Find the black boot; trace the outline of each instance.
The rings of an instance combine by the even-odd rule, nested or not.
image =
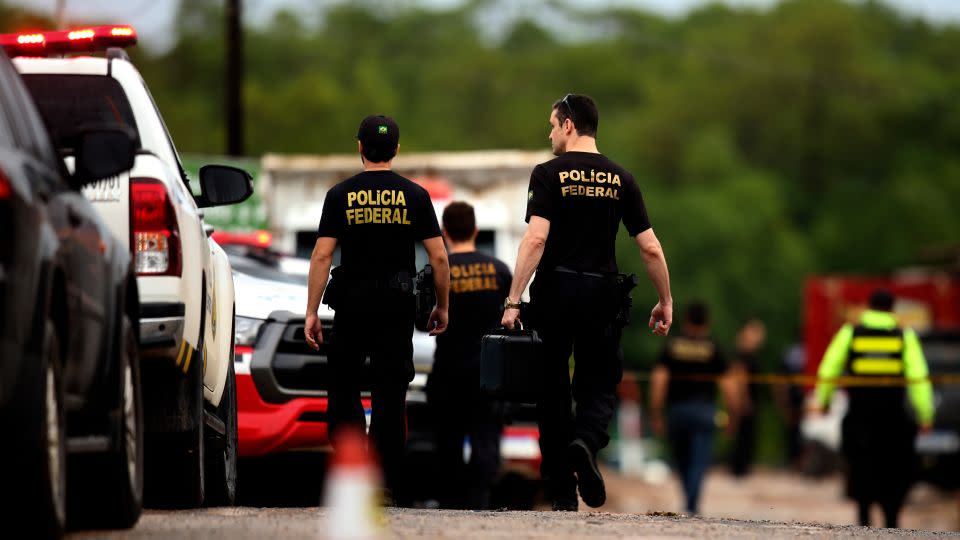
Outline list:
[[[602,506],[606,500],[606,495],[604,481],[596,463],[595,455],[583,440],[578,438],[573,441],[567,448],[567,457],[576,474],[580,495],[584,502],[589,506],[595,508]]]

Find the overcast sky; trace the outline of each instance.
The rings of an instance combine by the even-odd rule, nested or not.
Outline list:
[[[71,20],[102,20],[106,23],[114,22],[131,24],[137,29],[142,45],[156,51],[165,49],[172,42],[175,15],[179,0],[65,0],[67,23]],[[960,0],[883,0],[908,14],[921,17],[934,23],[960,23]],[[572,4],[579,4],[585,7],[614,5],[621,6],[634,6],[674,16],[684,14],[694,7],[706,3],[710,0],[567,0]],[[250,22],[267,19],[278,7],[306,8],[316,12],[316,6],[337,3],[339,0],[244,0],[245,16]],[[39,11],[53,14],[58,0],[4,0],[9,4],[21,5]],[[725,0],[727,4],[735,5],[765,7],[774,4],[777,0]],[[421,0],[421,3],[443,7],[461,4],[463,0]],[[523,1],[518,0],[517,5],[522,7]]]

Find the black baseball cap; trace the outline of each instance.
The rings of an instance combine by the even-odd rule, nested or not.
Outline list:
[[[359,127],[357,137],[360,142],[366,147],[372,147],[392,150],[396,148],[399,142],[399,138],[400,134],[398,125],[392,118],[384,115],[371,115],[362,120]]]

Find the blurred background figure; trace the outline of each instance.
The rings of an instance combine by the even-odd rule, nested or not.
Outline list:
[[[617,415],[617,437],[618,461],[621,473],[638,477],[643,471],[645,458],[642,437],[641,409],[640,405],[641,395],[640,387],[634,373],[625,372],[623,378],[618,386],[618,393],[619,403]]]
[[[900,327],[893,313],[894,297],[888,290],[878,289],[870,296],[868,307],[856,325],[846,324],[838,332],[825,353],[819,369],[814,413],[821,413],[828,406],[836,385],[828,380],[847,374],[858,377],[879,379],[872,386],[853,384],[848,388],[849,407],[842,426],[842,448],[848,464],[848,495],[857,502],[859,523],[869,527],[871,504],[877,501],[883,510],[886,527],[897,528],[899,513],[909,489],[915,479],[917,462],[914,446],[918,422],[922,431],[931,431],[934,411],[932,387],[928,379],[928,367],[916,334],[912,329]],[[905,387],[916,414],[916,423],[903,406]],[[920,381],[905,385],[883,385],[881,379],[904,378],[909,381]]]
[[[480,343],[484,334],[497,327],[502,313],[503,300],[508,294],[512,276],[506,264],[491,256],[477,251],[476,240],[478,233],[474,207],[464,201],[454,201],[445,208],[442,215],[442,231],[449,253],[451,280],[450,306],[451,322],[446,332],[438,337],[434,364],[427,383],[428,402],[436,428],[437,462],[440,502],[442,508],[486,509],[489,505],[490,491],[500,465],[500,436],[503,425],[497,407],[480,393]],[[465,456],[465,445],[468,441],[470,449],[469,456]]]
[[[786,444],[786,460],[791,469],[799,471],[803,444],[800,428],[804,407],[804,390],[802,385],[796,384],[789,385],[777,385],[773,387],[774,399],[783,420],[784,433]],[[786,348],[782,359],[781,372],[786,375],[803,375],[806,359],[806,351],[802,340],[802,336],[798,331],[797,340]]]
[[[736,430],[734,434],[729,463],[731,473],[736,477],[742,477],[748,474],[754,459],[756,438],[756,415],[761,386],[750,383],[749,377],[760,370],[760,353],[766,339],[766,326],[758,319],[751,319],[746,322],[736,335],[736,351],[731,370],[737,382],[737,392],[741,400],[737,418],[734,423]]]
[[[651,375],[650,402],[652,426],[656,434],[668,438],[673,456],[674,465],[681,480],[686,500],[685,511],[695,515],[698,511],[701,485],[712,460],[713,439],[716,426],[716,385],[720,385],[727,408],[732,412],[737,411],[736,383],[729,372],[727,362],[720,348],[711,336],[708,307],[700,301],[688,305],[684,314],[682,334],[668,339]],[[737,415],[729,414],[731,419]]]

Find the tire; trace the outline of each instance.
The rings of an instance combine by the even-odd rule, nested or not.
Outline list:
[[[148,457],[145,480],[145,506],[155,508],[197,508],[202,506],[204,501],[205,467],[205,437],[203,409],[203,363],[198,357],[190,364],[188,373],[175,383],[187,385],[189,407],[178,414],[191,415],[191,428],[183,432],[157,434],[155,439],[147,446]]]
[[[43,340],[39,358],[17,359],[23,362],[18,383],[18,391],[10,408],[13,418],[7,434],[15,435],[4,442],[3,454],[10,453],[10,460],[4,460],[5,469],[11,480],[3,482],[2,505],[12,520],[5,520],[4,527],[14,531],[31,531],[39,538],[61,538],[66,527],[66,470],[66,419],[64,410],[59,339],[53,323],[47,319],[44,325]]]
[[[216,441],[207,450],[206,493],[208,506],[232,506],[236,503],[238,450],[236,384],[235,378],[233,353],[231,353],[226,382],[222,398],[216,415],[225,425],[225,435],[214,434]]]
[[[69,515],[71,527],[114,529],[127,529],[133,527],[141,515],[143,504],[143,417],[140,370],[137,338],[129,317],[125,315],[121,319],[119,343],[117,347],[118,361],[118,432],[112,449],[106,453],[71,456],[70,467]]]

